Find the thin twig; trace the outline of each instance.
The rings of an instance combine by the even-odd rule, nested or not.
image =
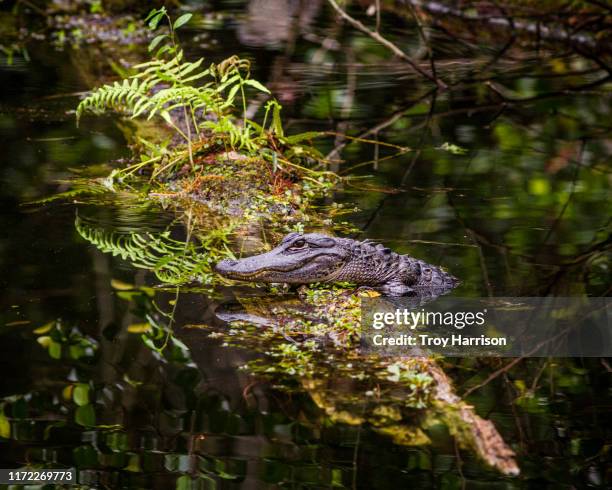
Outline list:
[[[533,380],[530,391],[534,394],[538,387],[538,383],[540,378],[549,364],[549,358],[542,363],[542,365]]]
[[[373,143],[376,145],[387,146],[390,144],[379,141],[378,134],[380,131],[393,124],[402,117],[405,116],[408,111],[423,100],[430,96],[435,89],[433,89],[417,99],[413,101],[407,106],[396,112],[380,123],[373,127],[364,131],[356,137],[356,141],[367,142],[364,138],[373,135],[377,136]],[[336,146],[325,156],[326,160],[329,160],[338,156],[343,149],[348,145],[350,141],[346,141]],[[396,148],[401,148],[396,145],[392,146]]]
[[[431,95],[431,100],[430,105],[424,127],[419,138],[418,147],[414,154],[409,166],[404,173],[401,180],[401,187],[405,186],[409,176],[417,161],[421,154],[425,141],[426,136],[430,127],[431,120],[433,115],[435,111],[435,106],[437,98],[437,94],[434,90]]]
[[[414,61],[393,43],[385,38],[377,32],[369,30],[365,25],[342,10],[335,0],[328,0],[328,2],[340,16],[355,28],[363,32],[387,48],[400,58],[408,63],[416,72],[436,84],[440,89],[447,89],[447,84],[433,74],[428,73],[417,65]]]
[[[526,358],[536,353],[541,348],[547,344],[555,341],[574,327],[572,324],[556,335],[539,343],[532,349],[522,356],[516,358],[501,368],[491,374],[482,382],[468,389],[461,397],[465,398],[475,391],[483,387],[496,378],[508,371],[517,364]]]
[[[579,174],[581,166],[576,164],[569,194],[561,210],[555,220],[550,227],[542,243],[542,248],[546,245],[553,233],[559,225],[574,195]],[[587,141],[583,140],[580,147],[578,157],[578,161],[582,164],[582,158],[584,153],[584,149]]]
[[[463,461],[460,454],[458,442],[456,436],[454,439],[454,445],[456,464],[457,470],[459,474],[461,481],[461,490],[465,490],[467,481],[464,475],[463,470]]]
[[[493,290],[491,284],[490,277],[486,263],[485,257],[481,246],[479,242],[473,233],[470,229],[466,228],[468,234],[472,240],[473,244],[477,246],[479,262],[484,282],[489,297],[494,297]]]
[[[437,78],[437,72],[433,55],[433,50],[430,43],[428,38],[425,33],[425,31],[416,11],[412,3],[408,2],[409,7],[412,15],[416,23],[419,34],[427,50],[430,64],[431,71],[433,76]]]

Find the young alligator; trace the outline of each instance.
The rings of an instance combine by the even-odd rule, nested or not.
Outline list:
[[[453,288],[459,281],[441,269],[406,255],[400,255],[381,245],[366,241],[362,242],[346,238],[337,238],[315,233],[303,234],[290,232],[277,247],[266,253],[238,260],[223,260],[215,266],[216,271],[227,278],[239,280],[299,284],[316,283],[351,282],[361,286],[371,287],[388,296],[401,296],[421,293],[439,295]]]

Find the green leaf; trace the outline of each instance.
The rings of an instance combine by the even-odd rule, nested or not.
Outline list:
[[[11,426],[9,421],[2,410],[0,410],[0,437],[5,438],[10,438],[11,430]]]
[[[85,355],[85,350],[81,347],[77,345],[71,345],[69,348],[69,353],[71,358],[74,359],[79,359]]]
[[[232,87],[229,92],[226,99],[228,103],[232,104],[235,96],[237,92],[240,88],[240,85],[238,84]]]
[[[116,290],[123,291],[128,291],[135,290],[136,286],[132,284],[127,283],[117,279],[112,278],[110,282],[111,287]]]
[[[534,178],[529,180],[528,185],[529,190],[530,194],[537,195],[545,195],[550,193],[550,183],[548,179],[542,178]]]
[[[61,357],[62,349],[62,345],[52,340],[49,344],[49,355],[54,359],[60,359]]]
[[[43,348],[48,349],[52,341],[51,337],[49,336],[41,336],[36,339],[37,341]]]
[[[155,56],[158,58],[163,54],[166,52],[172,52],[173,49],[172,46],[168,45],[163,45],[158,51]]]
[[[132,455],[129,455],[128,465],[123,468],[125,471],[136,472],[142,472],[142,470],[140,464],[140,458],[138,454],[130,454]]]
[[[252,79],[247,79],[249,80],[244,81],[244,84],[252,87],[262,92],[270,94],[271,93],[266,87],[256,80]]]
[[[44,334],[49,332],[55,324],[55,321],[52,321],[36,329],[32,332],[39,335]]]
[[[274,173],[277,171],[278,167],[278,156],[277,152],[273,152],[273,171]]]
[[[173,336],[172,340],[175,346],[176,346],[186,351],[189,351],[189,349],[186,344],[185,344],[177,338]]]
[[[148,332],[152,330],[152,326],[149,322],[145,322],[143,323],[136,323],[132,324],[127,327],[127,331],[130,333],[144,333]]]
[[[162,12],[158,12],[157,14],[152,17],[149,21],[149,27],[152,31],[158,27],[159,23],[163,17],[163,13]]]
[[[305,132],[290,136],[285,137],[284,139],[287,143],[292,144],[300,143],[305,140],[309,140],[326,135],[322,132],[312,131],[308,131],[310,132]]]
[[[186,13],[179,17],[174,23],[173,27],[175,30],[179,28],[189,22],[189,21],[192,17],[192,13]]]
[[[148,47],[148,51],[151,52],[155,49],[164,38],[168,37],[167,34],[163,34],[155,37],[151,42]]]
[[[169,124],[172,126],[174,126],[170,113],[167,111],[165,110],[160,112],[161,117]]]
[[[284,137],[284,132],[280,115],[281,106],[277,103],[273,108],[273,118],[271,128],[279,137]]]
[[[263,127],[254,121],[250,120],[248,120],[248,124],[257,132],[259,132],[263,131]]]
[[[89,389],[90,391],[89,385],[84,383],[80,383],[75,386],[72,394],[74,402],[79,406],[84,406],[89,404]]]
[[[146,22],[150,19],[155,15],[161,12],[154,8],[155,9],[152,9],[144,20],[144,22]]]
[[[233,77],[221,79],[224,80],[217,88],[217,92],[221,92],[224,90],[229,86],[240,80],[240,75],[234,75]]]
[[[176,490],[191,490],[192,486],[192,478],[188,475],[181,475],[176,481]]]
[[[117,297],[126,301],[130,302],[134,300],[136,298],[140,296],[140,294],[138,291],[128,292],[122,291],[124,292],[120,292],[116,293]]]
[[[191,82],[209,75],[209,70],[205,70],[205,71],[198,73],[187,78],[183,79],[183,83],[186,83]]]
[[[75,422],[81,426],[90,427],[95,426],[96,422],[96,418],[95,411],[92,405],[88,404],[89,405],[79,406],[75,413]]]
[[[462,155],[468,153],[468,150],[457,145],[448,142],[444,142],[439,148],[452,154],[458,155]]]
[[[152,350],[157,351],[159,350],[155,344],[154,344],[153,340],[146,336],[147,335],[142,334],[141,337],[142,340],[145,345]]]

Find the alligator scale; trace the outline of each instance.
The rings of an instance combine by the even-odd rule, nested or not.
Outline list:
[[[440,268],[406,255],[400,255],[381,245],[366,241],[359,241],[347,238],[338,238],[316,233],[303,234],[299,233],[291,233],[286,235],[277,247],[266,253],[238,260],[223,260],[216,265],[216,271],[225,277],[242,281],[285,283],[295,284],[349,282],[375,289],[386,295],[397,296],[425,293],[442,294],[457,285],[458,280]]]

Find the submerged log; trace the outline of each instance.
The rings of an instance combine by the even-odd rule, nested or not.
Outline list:
[[[520,471],[515,459],[515,453],[506,443],[492,422],[480,417],[472,406],[463,401],[454,391],[451,381],[441,368],[432,361],[428,367],[428,372],[436,381],[435,393],[434,397],[438,403],[440,413],[451,433],[463,447],[471,449],[487,463],[501,472],[508,475],[518,475]]]

